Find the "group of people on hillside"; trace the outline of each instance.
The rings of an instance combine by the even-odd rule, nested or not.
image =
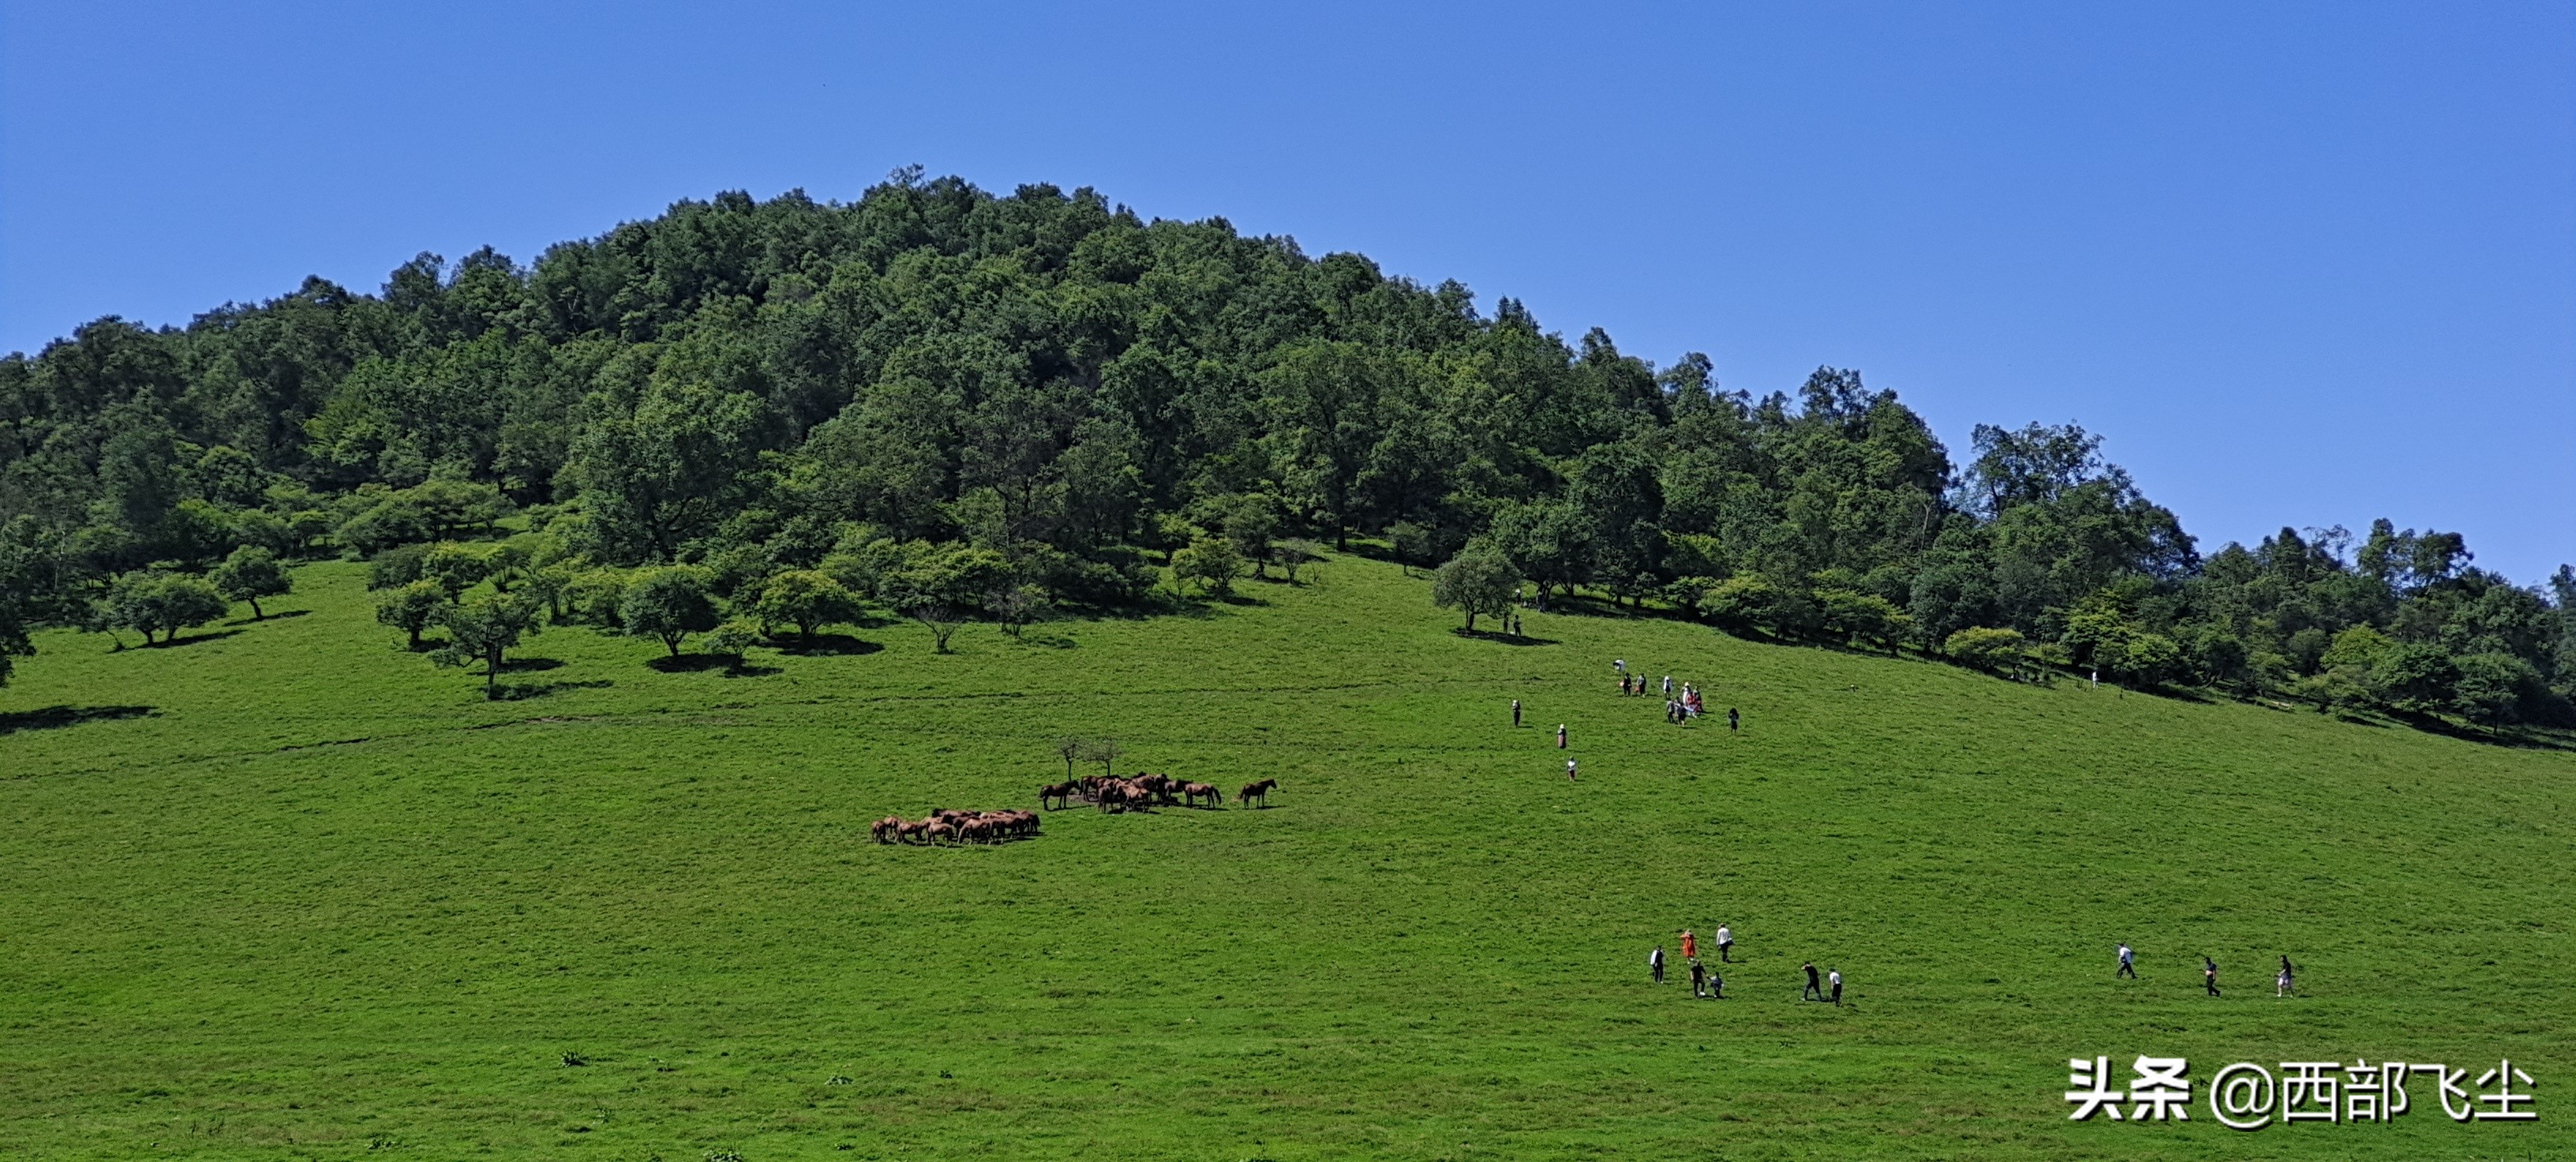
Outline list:
[[[1700,959],[1696,934],[1688,928],[1678,931],[1682,954],[1688,966],[1694,998],[1723,999],[1724,980],[1721,973]],[[1816,966],[1811,961],[1802,965],[1807,981],[1800,997],[1840,1005],[1844,982],[1838,969],[1827,972],[1821,980]],[[1732,964],[1733,933],[1728,925],[1722,924],[1716,929],[1714,943],[1720,954],[1720,964]],[[1665,980],[1666,964],[1664,947],[1658,943],[1649,953],[1648,964],[1652,980],[1659,985]]]
[[[1699,687],[1689,682],[1677,683],[1669,673],[1661,678],[1660,691],[1666,699],[1665,721],[1675,724],[1686,724],[1706,713],[1705,699]],[[1625,696],[1641,696],[1655,685],[1643,675],[1630,675],[1625,659],[1614,659],[1613,667],[1618,676],[1620,695]],[[1731,731],[1740,729],[1740,712],[1730,707],[1728,718]]]
[[[2135,967],[2135,951],[2130,945],[2123,941],[2117,944],[2115,978],[2139,979]],[[2289,957],[2282,955],[2276,979],[2276,998],[2295,995],[2295,967]],[[2218,982],[2218,967],[2214,960],[2202,953],[2205,994],[2214,997],[2222,995]]]

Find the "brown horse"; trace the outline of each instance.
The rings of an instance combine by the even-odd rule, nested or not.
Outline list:
[[[871,825],[870,832],[873,839],[880,844],[889,844],[895,842],[904,823],[899,817],[889,816],[876,821]]]
[[[1042,809],[1046,808],[1051,799],[1057,807],[1069,807],[1071,797],[1079,788],[1075,782],[1068,782],[1051,784],[1041,787],[1040,796]]]
[[[1182,792],[1189,806],[1198,806],[1203,798],[1211,807],[1222,807],[1225,798],[1220,788],[1212,784],[1200,782],[1189,782],[1182,785]]]
[[[1279,784],[1275,778],[1266,778],[1257,782],[1244,785],[1239,792],[1237,802],[1248,804],[1258,800],[1261,807],[1266,808],[1266,797],[1267,793],[1278,788]]]

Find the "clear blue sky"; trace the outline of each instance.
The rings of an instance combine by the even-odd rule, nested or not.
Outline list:
[[[2576,555],[2576,5],[1562,5],[763,5],[44,5],[4,0],[0,44],[0,349],[30,350],[103,313],[174,325],[221,301],[271,298],[313,272],[365,291],[421,249],[456,258],[487,242],[516,257],[727,188],[844,199],[908,162],[1002,191],[1031,180],[1095,188],[1151,217],[1225,216],[1246,232],[1293,234],[1309,251],[1360,250],[1393,272],[1519,298],[1570,337],[1595,324],[1658,364],[1704,349],[1729,388],[1790,389],[1818,364],[1854,367],[1925,412],[1957,455],[1977,422],[2080,421],[2211,549],[2281,527],[2396,521],[2465,531],[2480,562],[2529,583]]]

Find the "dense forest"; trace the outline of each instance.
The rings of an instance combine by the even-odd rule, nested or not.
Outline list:
[[[424,253],[368,296],[313,278],[289,295],[155,331],[110,316],[0,368],[0,673],[43,624],[166,635],[292,585],[283,562],[334,554],[372,559],[387,624],[479,660],[547,617],[660,636],[806,634],[873,604],[944,626],[987,617],[1014,629],[1051,609],[1132,608],[1163,599],[1165,580],[1223,593],[1242,570],[1290,569],[1352,539],[1440,572],[1439,597],[1474,614],[1512,597],[1648,608],[1787,639],[1916,651],[2018,674],[2076,668],[2140,686],[2172,685],[2484,727],[2569,723],[2576,684],[2576,573],[2562,567],[2544,592],[2477,568],[2459,535],[2394,529],[2295,531],[2207,554],[2076,426],[1977,427],[1960,463],[1917,414],[1852,371],[1821,368],[1790,394],[1722,390],[1698,353],[1658,368],[1592,330],[1570,345],[1509,298],[1482,314],[1464,286],[1393,279],[1355,253],[1308,257],[1289,238],[1245,238],[1224,221],[1146,221],[1090,192],[1029,185],[1006,197],[906,170],[848,204],[727,193],[550,250],[528,267],[486,249],[452,265]]]

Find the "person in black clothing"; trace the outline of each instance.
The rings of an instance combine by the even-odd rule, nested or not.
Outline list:
[[[1512,713],[1513,725],[1515,729],[1522,726],[1522,706],[1520,700],[1514,699],[1512,703]]]
[[[1728,714],[1728,719],[1731,733],[1737,731],[1740,726],[1740,713],[1736,708],[1730,707]]]
[[[2217,982],[2217,967],[2214,961],[2204,955],[2204,977],[2206,994],[2214,997],[2222,995]]]
[[[1690,963],[1690,968],[1693,992],[1695,998],[1704,996],[1706,988],[1707,973],[1703,963],[1694,958]]]
[[[1819,1001],[1824,1000],[1819,974],[1815,965],[1810,961],[1802,965],[1806,978],[1806,983],[1801,995],[1802,1000],[1812,998]]]
[[[1658,945],[1652,951],[1649,958],[1650,971],[1653,982],[1659,984],[1663,982],[1665,975],[1665,959],[1662,947]]]

